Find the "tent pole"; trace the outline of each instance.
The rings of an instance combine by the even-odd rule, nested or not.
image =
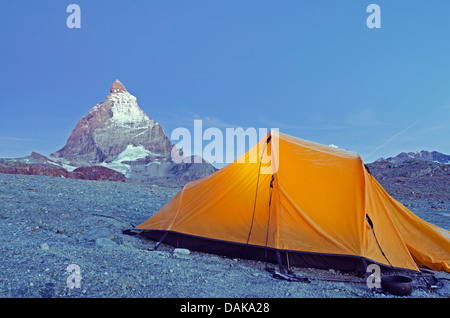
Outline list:
[[[287,271],[290,272],[290,267],[289,258],[289,254],[286,250],[286,255],[287,267]]]
[[[366,261],[364,257],[363,256],[362,261],[365,273],[366,271],[367,273],[367,268],[368,266]]]
[[[273,189],[274,175],[272,175],[272,178],[270,184],[269,193],[269,199],[268,216],[267,227],[266,231],[265,250],[265,256],[266,268],[267,266],[267,252],[268,240],[269,230],[270,220],[271,208]]]
[[[154,248],[153,249],[155,252],[157,249],[163,241],[167,235],[168,233],[168,231],[165,231],[165,232],[162,236],[160,240],[156,243]]]
[[[281,273],[285,273],[285,271],[282,264],[280,252],[279,250],[276,250],[276,255],[277,261],[279,268],[279,269]]]

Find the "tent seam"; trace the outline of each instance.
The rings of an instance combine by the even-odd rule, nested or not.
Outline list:
[[[171,231],[171,230],[176,219],[179,213],[184,193],[184,191],[186,187],[187,186],[184,186],[181,193],[179,202],[178,206],[177,211],[168,228],[166,231]]]

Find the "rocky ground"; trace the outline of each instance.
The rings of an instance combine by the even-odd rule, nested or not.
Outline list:
[[[156,251],[149,251],[154,242],[133,236],[123,235],[122,230],[138,224],[156,212],[179,191],[180,185],[153,185],[142,183],[79,180],[40,176],[0,174],[0,297],[5,298],[148,298],[368,298],[389,298],[398,297],[381,292],[371,291],[364,282],[364,278],[331,270],[294,268],[294,272],[322,279],[311,279],[310,283],[294,282],[277,279],[264,269],[264,262],[234,259],[191,251],[187,254],[174,251],[173,247],[164,244]],[[450,201],[446,197],[422,198],[403,196],[402,200],[411,210],[422,218],[446,229],[450,229]],[[450,296],[450,274],[434,272],[444,287],[431,291],[425,288],[425,283],[418,275],[404,273],[414,279],[414,289],[410,298],[445,298]],[[362,283],[327,281],[323,278],[358,280]]]

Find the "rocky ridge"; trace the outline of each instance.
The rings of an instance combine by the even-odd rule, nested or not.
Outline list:
[[[71,166],[63,165],[62,163],[51,160],[44,156],[33,151],[31,155],[23,158],[11,159],[0,159],[0,173],[24,175],[39,175],[55,177],[59,177],[73,179],[106,181],[118,181],[125,182],[126,180],[125,175],[117,171],[101,166],[84,166],[76,168]]]

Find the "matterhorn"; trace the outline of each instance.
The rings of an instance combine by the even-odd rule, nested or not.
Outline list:
[[[171,151],[174,146],[159,123],[150,118],[139,106],[136,97],[129,93],[120,81],[116,80],[111,86],[110,93],[103,102],[96,105],[77,124],[70,135],[65,146],[61,149],[50,155],[51,159],[69,166],[100,165],[123,173],[129,179],[145,180],[158,178],[163,179],[194,180],[204,176],[216,170],[213,166],[206,162],[189,164],[175,164],[171,159]]]
[[[107,163],[117,158],[128,146],[142,148],[150,155],[166,158],[170,155],[172,144],[160,125],[149,117],[137,104],[137,99],[127,91],[117,79],[113,84],[105,101],[94,106],[85,117],[80,120],[73,131],[64,147],[50,156],[55,157],[61,157],[74,163],[78,162]]]

